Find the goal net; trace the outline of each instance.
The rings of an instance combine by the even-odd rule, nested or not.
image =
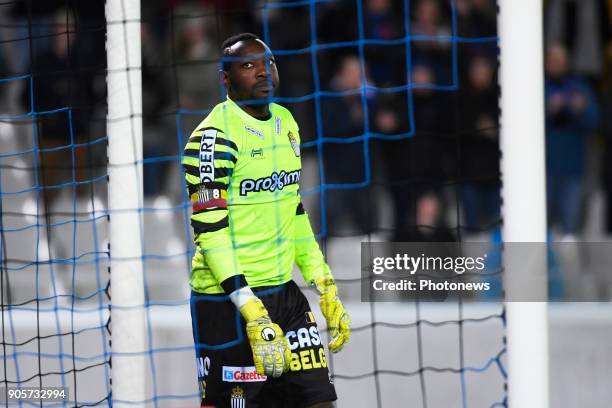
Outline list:
[[[105,2],[6,2],[0,8],[4,20],[0,87],[7,101],[0,125],[0,252],[3,366],[0,377],[3,387],[67,387],[67,406],[109,405],[186,407],[199,405],[198,370],[191,331],[189,279],[193,252],[189,202],[180,166],[183,149],[192,130],[225,95],[219,81],[220,45],[227,36],[251,31],[267,42],[276,58],[281,82],[275,101],[291,110],[300,127],[302,163],[301,190],[317,238],[334,274],[353,323],[351,343],[328,362],[339,397],[338,406],[506,407],[505,312],[498,292],[485,303],[462,299],[452,302],[428,302],[412,299],[362,303],[360,254],[362,242],[500,242],[500,227],[496,1],[409,0],[155,2],[115,0]],[[319,302],[297,273],[295,279],[307,294],[323,333],[325,324],[316,306]]]

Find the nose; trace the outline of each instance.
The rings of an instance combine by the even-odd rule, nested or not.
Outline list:
[[[266,60],[261,60],[263,61],[259,61],[257,73],[257,79],[268,79],[271,75],[271,73],[267,63],[266,64]]]

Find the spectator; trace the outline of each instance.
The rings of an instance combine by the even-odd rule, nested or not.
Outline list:
[[[167,6],[173,8],[173,28],[167,31],[167,43],[171,49],[168,56],[172,58],[173,82],[168,80],[167,75],[160,69],[163,65],[164,56],[160,48],[153,25],[146,22],[142,24],[143,46],[143,111],[146,118],[142,124],[146,135],[143,151],[145,158],[150,160],[145,169],[150,176],[145,178],[144,194],[151,197],[161,193],[171,193],[175,184],[167,185],[166,179],[175,179],[174,175],[168,173],[170,163],[154,159],[174,155],[178,145],[182,146],[191,130],[195,128],[202,116],[202,112],[210,109],[222,99],[220,76],[219,55],[214,36],[217,22],[211,9],[202,2],[181,1]],[[179,110],[181,128],[177,129],[176,116],[163,116],[163,111]]]
[[[418,0],[415,11],[415,20],[412,26],[412,31],[414,35],[441,36],[450,35],[450,29],[447,24],[443,23],[441,16],[441,11],[440,6],[437,0]],[[434,42],[439,46],[448,47],[449,44]]]
[[[605,218],[606,216],[605,233],[612,236],[612,85],[608,90],[602,109],[602,134],[605,144],[603,162],[603,187],[605,195],[606,203]]]
[[[370,72],[372,79],[377,86],[395,86],[405,82],[405,53],[406,48],[403,44],[398,47],[389,45],[370,46],[366,50],[366,58],[369,63]],[[393,40],[400,39],[404,34],[404,25],[403,20],[397,12],[393,8],[393,4],[391,0],[366,0],[364,14],[364,29],[366,38],[370,39],[385,40]]]
[[[412,84],[416,87],[413,91],[412,104],[415,134],[409,138],[386,142],[385,161],[387,165],[387,172],[390,183],[396,217],[394,239],[400,239],[412,233],[417,223],[417,209],[420,198],[425,194],[433,191],[438,199],[441,197],[439,190],[443,182],[454,175],[454,139],[445,137],[452,128],[453,123],[446,94],[436,92],[429,87],[436,79],[433,69],[428,65],[421,64],[413,66]],[[440,206],[445,209],[445,203],[441,201]],[[406,117],[398,122],[408,121]],[[445,105],[448,109],[439,109]],[[379,111],[384,112],[383,107]]]
[[[31,107],[38,113],[36,137],[39,150],[39,181],[44,188],[43,193],[45,208],[49,209],[60,190],[57,186],[73,180],[71,167],[75,168],[75,181],[87,180],[87,151],[89,146],[75,147],[74,144],[81,144],[87,141],[84,133],[89,119],[87,113],[90,104],[85,91],[89,89],[88,76],[78,70],[79,64],[76,47],[77,34],[74,28],[74,18],[72,13],[65,10],[57,13],[54,17],[50,47],[42,49],[39,53],[35,54],[31,68],[33,77],[33,101],[30,101],[30,88],[24,89],[23,99],[26,111],[30,111]],[[50,112],[63,108],[70,108],[72,115],[70,119],[68,111]],[[81,186],[76,190],[79,195],[83,194],[86,186]],[[73,147],[75,159],[71,159]]]
[[[456,241],[456,236],[445,221],[444,214],[444,208],[440,195],[432,191],[427,191],[420,195],[417,200],[416,209],[416,225],[399,231],[393,239],[397,242],[452,242]]]
[[[304,16],[304,10],[300,7],[288,7],[286,8],[271,8],[265,13],[258,10],[253,14],[258,28],[262,26],[264,13],[267,17],[268,29],[268,45],[275,50],[306,49],[311,45],[311,38],[303,33],[309,33],[311,21]],[[284,79],[280,82],[276,95],[287,98],[301,97],[314,92],[314,79],[311,62],[311,56],[308,52],[289,55],[276,55],[277,68],[279,73],[279,77]],[[316,138],[316,123],[312,120],[314,113],[314,103],[298,103],[287,101],[282,104],[290,109],[296,120],[300,125],[301,143],[307,143]],[[308,155],[313,152],[309,149],[305,149],[304,154]],[[323,68],[320,64],[318,72],[322,74]],[[262,6],[266,3],[260,0]],[[323,10],[319,11],[324,14]]]
[[[458,30],[458,36],[469,38],[488,37],[495,37],[497,34],[497,9],[495,0],[457,0],[456,6]],[[497,58],[498,48],[490,43],[474,43],[459,48],[460,53],[459,62],[465,70],[470,69],[465,62],[477,57],[485,55],[491,58]]]
[[[552,225],[560,224],[563,234],[572,236],[578,233],[582,213],[584,189],[586,139],[597,124],[598,108],[593,91],[587,82],[570,73],[568,55],[564,46],[556,45],[547,49],[545,66],[546,74],[545,94],[546,102],[546,164],[549,219]]]
[[[497,17],[496,0],[469,0],[470,4],[469,27],[470,36],[475,37],[486,37],[495,36],[497,31],[496,28],[497,26],[496,21]]]
[[[412,42],[413,60],[419,62],[430,65],[439,83],[447,83],[450,78],[450,71],[448,67],[451,63],[449,51],[451,43],[448,38],[451,34],[450,27],[442,20],[440,5],[437,0],[419,0],[416,5],[414,14],[415,20],[412,24],[412,35],[434,37],[445,37],[447,38],[427,40],[420,39]]]
[[[186,17],[177,20],[176,35],[173,45],[176,54],[177,70],[178,77],[179,107],[185,109],[210,109],[221,100],[221,89],[218,60],[219,56],[213,36],[215,25],[214,17],[207,8],[194,3],[179,8],[176,13]]]
[[[566,48],[568,64],[575,73],[594,82],[598,81],[604,72],[604,50],[611,36],[608,1],[602,0],[582,0],[578,1],[556,0],[549,0],[545,10],[546,25],[545,36],[548,47],[560,43]]]
[[[160,50],[160,44],[149,22],[143,21],[141,26],[142,46],[142,53],[143,131],[145,136],[143,142],[143,155],[145,160],[160,157],[173,155],[177,147],[183,140],[177,140],[176,119],[174,115],[164,114],[174,108],[172,101],[173,94],[167,84],[171,83],[162,69],[163,63],[163,56]],[[146,196],[156,195],[163,192],[169,165],[168,161],[153,161],[144,163],[144,170],[148,176],[143,179],[143,191]]]
[[[373,116],[373,95],[361,89],[364,84],[361,62],[356,56],[347,56],[341,62],[331,82],[332,90],[342,94],[322,97],[322,118],[325,138],[335,138],[346,139],[361,136],[366,132],[365,123],[366,114]],[[328,197],[327,206],[328,221],[332,234],[345,229],[346,223],[359,233],[371,232],[375,210],[372,205],[373,199],[363,197],[367,190],[361,189],[335,189],[327,191]],[[347,143],[337,142],[328,142],[323,145],[325,179],[325,183],[357,184],[364,181],[366,177],[366,153],[364,146],[365,141],[347,141]]]
[[[83,68],[87,62],[80,59],[82,47],[93,47],[90,43],[81,40],[75,26],[75,15],[69,10],[61,10],[56,13],[52,20],[49,47],[41,48],[33,55],[31,67],[33,88],[31,94],[29,86],[23,90],[22,100],[26,111],[34,110],[36,123],[35,134],[37,153],[38,185],[41,189],[42,207],[47,227],[39,243],[39,256],[63,259],[68,257],[69,249],[63,241],[58,228],[53,228],[55,222],[53,207],[62,192],[67,190],[70,198],[75,194],[80,198],[93,195],[94,168],[101,166],[94,153],[96,146],[89,143],[90,139],[89,135],[92,103],[91,86],[92,77],[89,70]],[[51,294],[62,296],[59,300],[67,300],[73,293],[69,283],[68,266],[59,264],[55,269],[57,276],[55,283],[51,283]]]
[[[4,40],[26,39],[12,42],[14,55],[13,62],[13,70],[19,74],[25,73],[31,64],[30,57],[30,51],[34,54],[40,54],[48,50],[51,45],[51,35],[53,30],[52,26],[54,14],[65,4],[57,1],[43,1],[19,0],[12,3],[11,16],[13,23],[13,34]]]
[[[465,225],[468,231],[475,232],[490,228],[499,222],[500,216],[499,155],[498,132],[498,96],[495,78],[495,69],[493,61],[483,56],[472,59],[469,65],[467,85],[462,87],[460,94],[461,105],[460,126],[463,132],[460,136],[461,146],[459,151],[460,169],[460,178],[465,181],[462,186],[462,201],[465,218]]]

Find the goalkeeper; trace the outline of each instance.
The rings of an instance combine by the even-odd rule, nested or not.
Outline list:
[[[308,217],[301,204],[298,184],[301,175],[300,140],[298,125],[288,110],[270,101],[278,84],[278,74],[274,58],[266,44],[253,34],[244,33],[227,39],[222,46],[224,61],[221,74],[228,96],[226,101],[217,105],[193,132],[185,148],[183,163],[192,210],[191,223],[194,230],[196,250],[193,258],[191,279],[192,297],[191,305],[202,406],[220,408],[331,407],[336,395],[329,373],[322,339],[307,300],[291,277],[293,265],[297,264],[306,282],[315,287],[320,295],[320,306],[327,323],[331,340],[329,350],[337,353],[350,337],[349,318],[337,295],[336,285],[313,234]]]

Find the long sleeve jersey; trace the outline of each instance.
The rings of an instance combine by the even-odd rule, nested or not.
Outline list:
[[[251,287],[279,285],[290,280],[295,261],[307,282],[330,273],[312,231],[308,217],[301,204],[299,186],[301,171],[299,127],[288,110],[277,104],[269,104],[270,114],[269,120],[259,120],[249,115],[229,98],[225,102],[218,104],[193,132],[185,148],[182,162],[186,178],[188,193],[192,206],[191,224],[193,228],[196,250],[192,260],[192,273],[190,283],[193,290],[200,293],[224,293],[220,283],[242,273]]]

